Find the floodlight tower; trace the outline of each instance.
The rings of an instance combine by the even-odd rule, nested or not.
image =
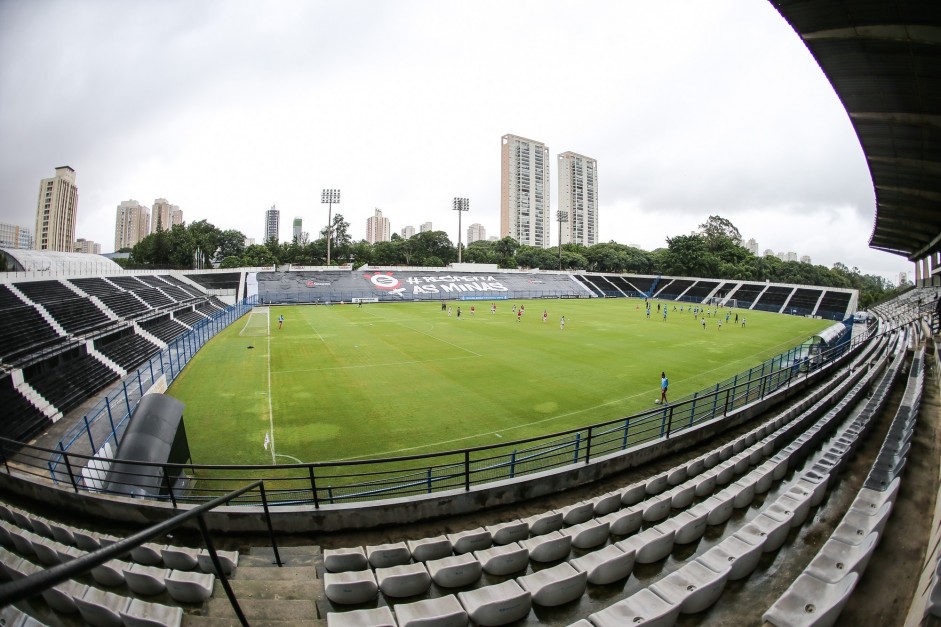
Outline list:
[[[322,204],[328,204],[327,246],[327,265],[330,266],[331,256],[332,224],[332,204],[340,204],[340,189],[323,189],[322,194]]]
[[[568,212],[559,210],[557,213],[557,219],[559,223],[559,270],[562,270],[562,223],[568,221]]]
[[[458,263],[461,263],[462,256],[461,245],[461,221],[462,213],[469,211],[469,198],[459,198],[455,197],[453,200],[453,205],[452,209],[458,212],[459,219],[458,234]]]

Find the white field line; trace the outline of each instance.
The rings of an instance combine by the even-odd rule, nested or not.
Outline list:
[[[275,439],[273,416],[272,387],[271,380],[271,347],[270,320],[269,322],[267,340],[267,368],[268,390],[269,423],[270,431],[270,447],[272,464],[276,464]]]

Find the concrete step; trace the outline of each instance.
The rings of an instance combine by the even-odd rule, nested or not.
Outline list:
[[[322,553],[319,546],[304,546],[302,547],[279,547],[279,553],[283,566],[314,566],[322,563]],[[249,553],[241,555],[239,565],[254,566],[276,565],[273,548],[269,547],[253,547]]]
[[[267,565],[265,566],[243,566],[241,563],[236,569],[235,574],[231,581],[261,580],[280,581],[294,580],[305,581],[317,579],[317,571],[314,567],[308,566],[288,566],[280,567]]]
[[[239,602],[243,600],[268,599],[310,600],[323,596],[323,585],[321,580],[311,578],[281,579],[230,579],[229,583]],[[220,581],[216,580],[211,598],[227,599],[224,589]]]
[[[265,599],[253,599],[238,597],[238,601],[243,613],[251,624],[268,625],[276,621],[285,621],[295,625],[299,624],[303,621],[314,621],[321,620],[315,602],[309,599],[285,599],[281,598]],[[220,598],[212,597],[207,603],[204,617],[216,619],[236,620],[236,616],[228,600],[224,595]]]
[[[237,618],[228,618],[204,616],[192,615],[184,615],[181,625],[184,627],[242,627]],[[263,625],[273,627],[326,627],[327,623],[326,619],[316,619],[314,620],[265,620]]]

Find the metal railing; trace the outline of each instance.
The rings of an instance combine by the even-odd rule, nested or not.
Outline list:
[[[135,485],[135,476],[153,478],[155,470],[163,475],[163,490],[152,498],[179,506],[183,503],[200,503],[248,483],[264,479],[272,504],[312,504],[316,509],[326,504],[337,504],[422,495],[447,490],[469,491],[472,487],[571,465],[583,464],[657,440],[667,440],[704,422],[725,417],[733,411],[787,390],[835,363],[870,339],[869,333],[852,343],[847,341],[822,354],[808,355],[804,344],[729,379],[667,405],[622,418],[512,442],[418,455],[368,460],[272,465],[232,465],[154,464],[119,460],[140,471],[124,473],[127,486]],[[22,445],[14,460],[6,453],[14,443],[0,439],[0,457],[6,472],[49,477],[43,470],[50,454],[59,455],[59,462],[51,474],[54,481],[76,492],[103,492],[104,481],[89,482],[80,469],[94,463],[102,474],[112,461],[85,454]],[[259,504],[249,495],[234,499],[235,504],[248,505]]]
[[[274,533],[265,493],[264,482],[260,480],[211,500],[197,507],[177,514],[171,518],[104,547],[28,576],[0,585],[0,608],[40,593],[61,583],[88,572],[107,561],[125,554],[151,540],[168,533],[195,518],[215,571],[233,609],[241,624],[247,627],[249,623],[240,607],[220,561],[203,515],[208,512],[235,499],[257,488],[263,505],[270,539],[277,566],[283,567]]]

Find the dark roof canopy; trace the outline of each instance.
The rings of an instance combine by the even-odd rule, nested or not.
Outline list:
[[[847,111],[862,145],[875,188],[876,216],[869,246],[917,260],[941,249],[941,0],[770,0],[801,37],[831,83]]]

